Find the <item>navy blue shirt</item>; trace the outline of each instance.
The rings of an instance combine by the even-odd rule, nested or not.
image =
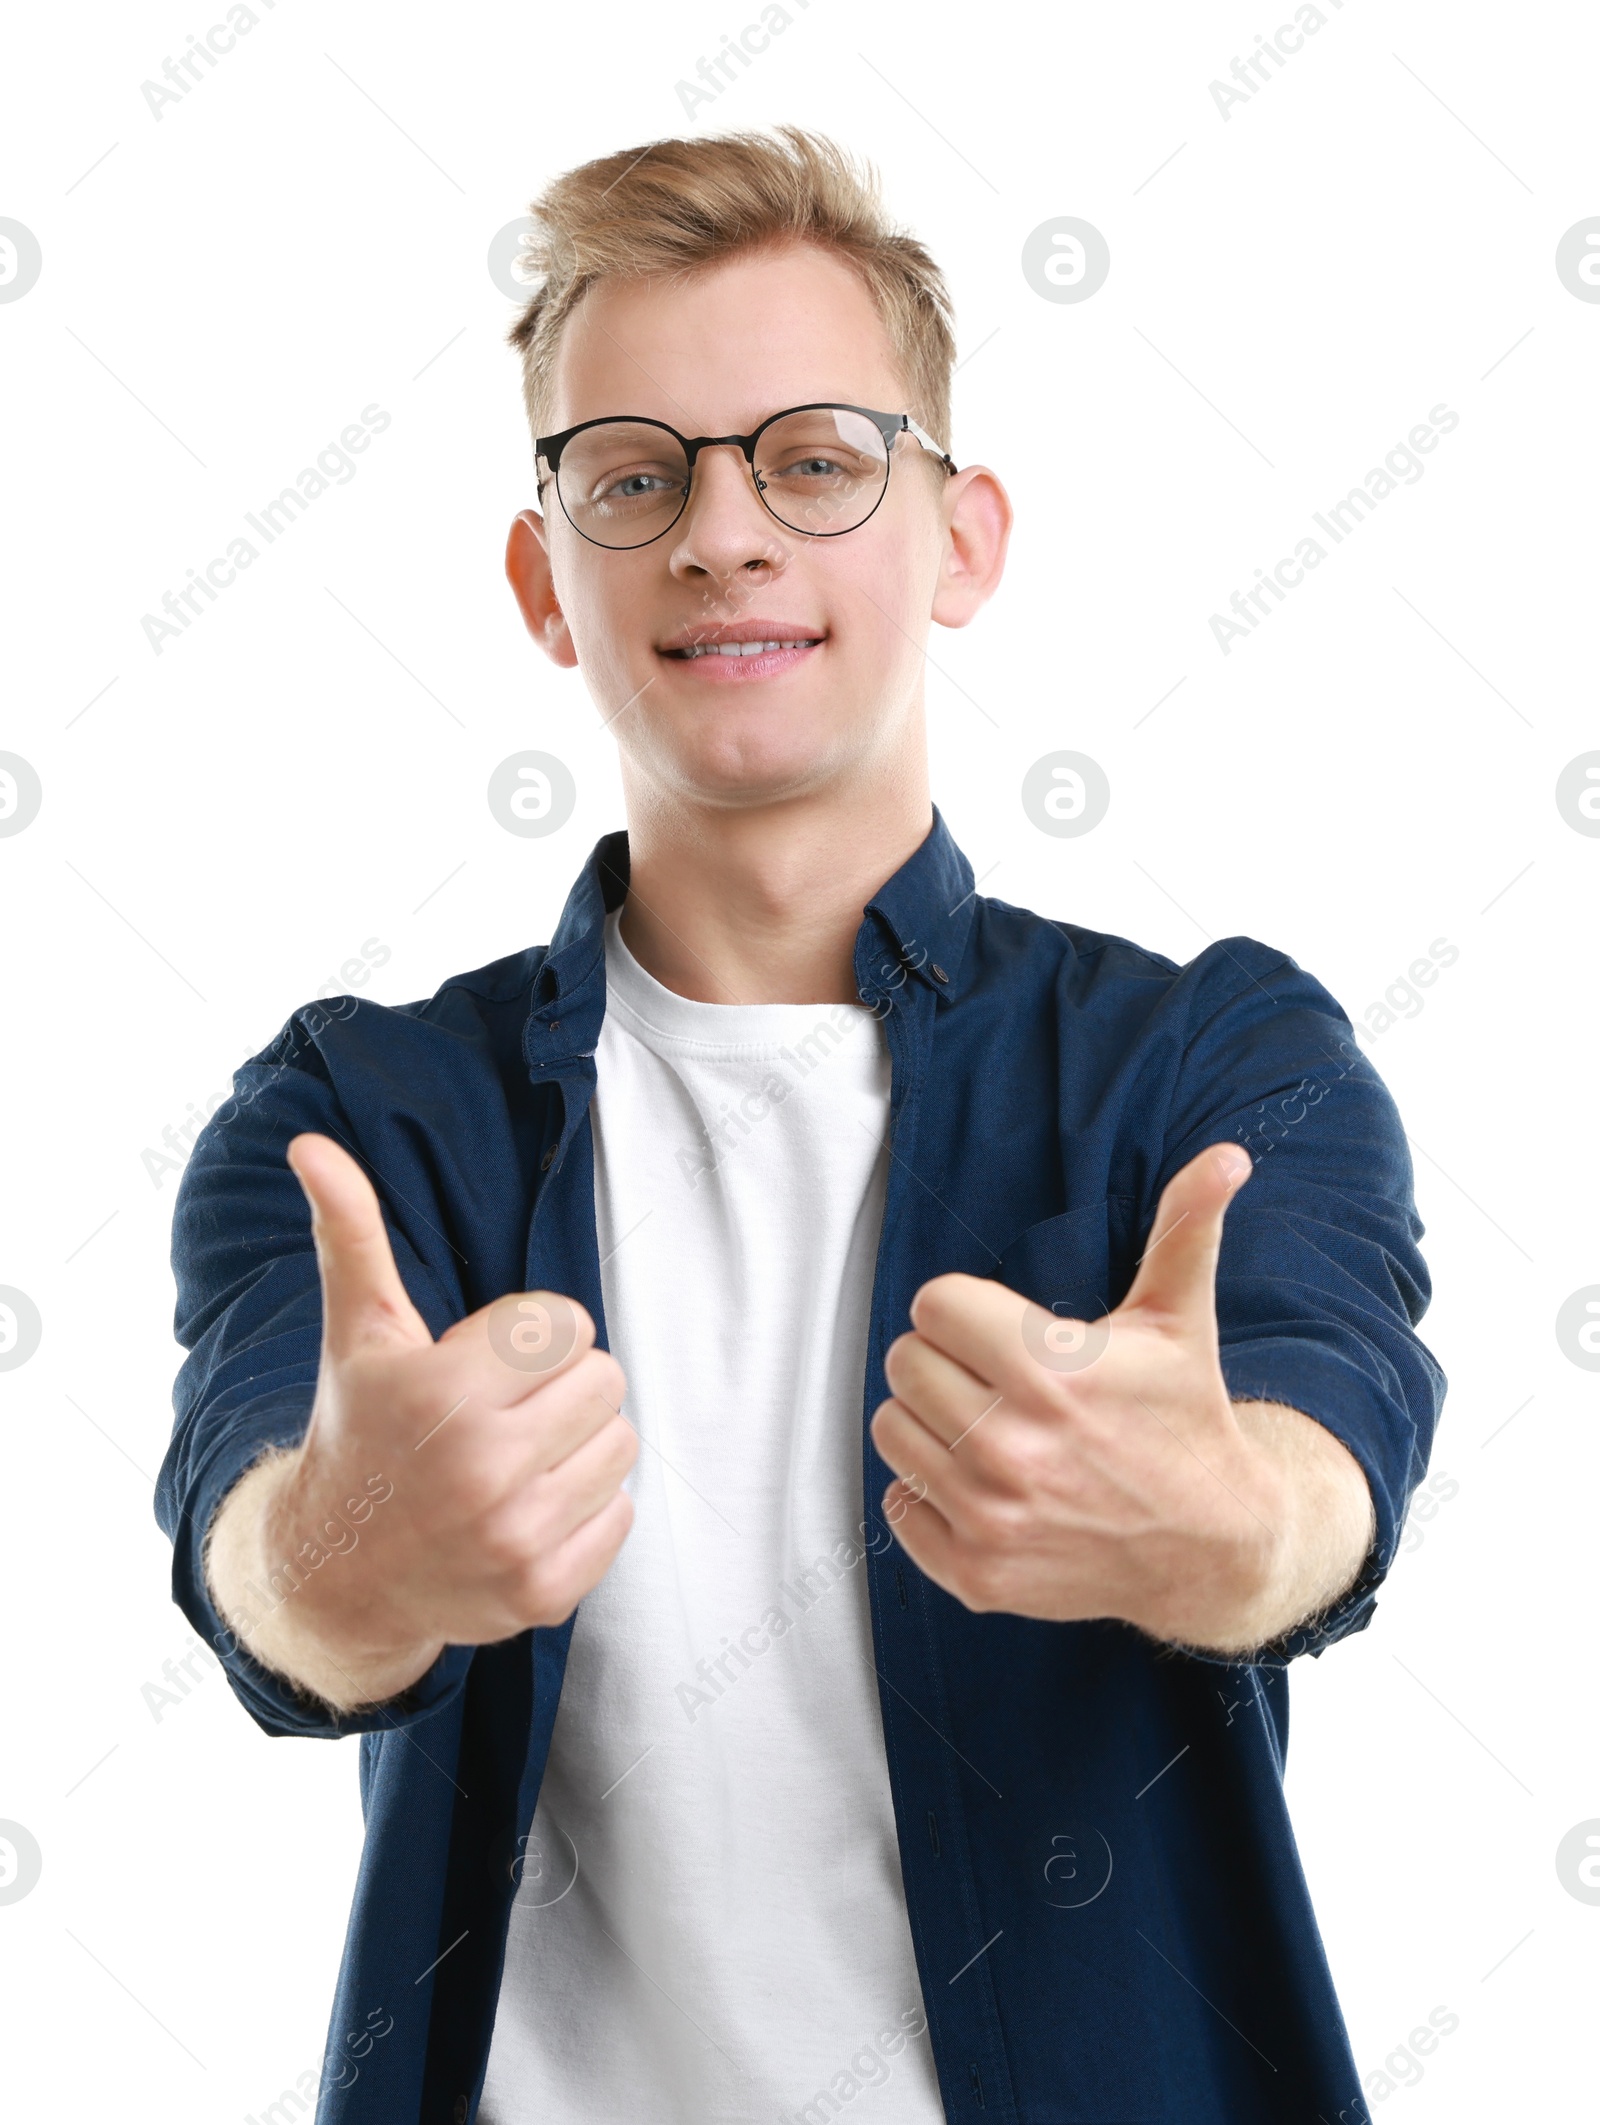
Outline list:
[[[1272,2119],[1354,2125],[1367,2115],[1284,1803],[1289,1661],[1366,1626],[1430,1448],[1444,1376],[1414,1331],[1430,1297],[1406,1140],[1395,1108],[1334,998],[1287,955],[1243,936],[1215,942],[1189,964],[974,893],[973,871],[935,809],[929,836],[866,906],[853,957],[860,997],[882,1017],[892,1064],[887,1196],[874,1280],[862,1412],[868,1585],[886,1753],[910,1923],[946,2116],[978,2125],[1248,2125]],[[234,1093],[200,1133],[175,1201],[176,1425],[156,1494],[157,1519],[174,1541],[174,1597],[271,1736],[359,1736],[365,1841],[323,2069],[319,2125],[458,2125],[476,2113],[518,1869],[548,1750],[572,1623],[487,1646],[448,1646],[414,1686],[383,1706],[340,1716],[255,1661],[213,1607],[202,1575],[201,1538],[222,1496],[265,1447],[303,1436],[317,1375],[322,1305],[307,1202],[283,1154],[298,1131],[326,1132],[360,1158],[378,1191],[400,1276],[433,1334],[507,1292],[549,1287],[582,1300],[606,1343],[595,1227],[589,1110],[605,997],[603,919],[628,890],[627,834],[602,837],[571,891],[553,939],[449,980],[430,1000],[390,1008],[350,996],[304,1007],[234,1077]],[[1177,1650],[1117,1620],[1057,1623],[969,1611],[922,1575],[875,1514],[890,1475],[865,1427],[887,1390],[882,1361],[921,1282],[948,1270],[993,1278],[1066,1315],[1093,1319],[1125,1296],[1166,1182],[1207,1144],[1243,1141],[1256,1167],[1227,1212],[1216,1285],[1222,1364],[1230,1395],[1292,1404],[1346,1443],[1371,1485],[1377,1534],[1355,1586],[1329,1611],[1247,1662]]]

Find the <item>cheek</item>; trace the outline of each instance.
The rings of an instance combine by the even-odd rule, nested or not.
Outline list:
[[[648,589],[636,557],[593,550],[573,554],[564,544],[553,550],[552,573],[556,593],[586,677],[595,688],[631,671],[639,663],[653,668],[651,623],[645,616],[656,612],[661,601],[652,584]],[[642,671],[631,682],[636,687],[648,672]]]
[[[922,674],[938,567],[938,550],[920,536],[917,522],[886,524],[874,539],[875,519],[855,535],[863,542],[857,554],[837,556],[827,594],[852,665],[872,673],[878,686],[887,678],[890,697],[904,690],[892,682],[899,678],[914,683]]]

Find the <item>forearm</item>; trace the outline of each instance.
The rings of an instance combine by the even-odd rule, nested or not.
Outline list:
[[[323,1576],[338,1569],[341,1553],[298,1540],[292,1530],[293,1481],[300,1469],[297,1450],[277,1447],[262,1457],[234,1484],[214,1516],[204,1552],[205,1574],[215,1607],[255,1659],[339,1712],[383,1702],[417,1679],[431,1665],[439,1646],[392,1646],[339,1610],[338,1587]]]
[[[1326,1609],[1351,1587],[1368,1555],[1375,1531],[1375,1515],[1366,1476],[1350,1451],[1322,1425],[1290,1406],[1266,1401],[1235,1402],[1236,1419],[1258,1461],[1255,1518],[1270,1518],[1269,1539],[1251,1540],[1247,1564],[1220,1603],[1212,1587],[1187,1616],[1179,1602],[1172,1627],[1160,1635],[1213,1652],[1249,1654]]]

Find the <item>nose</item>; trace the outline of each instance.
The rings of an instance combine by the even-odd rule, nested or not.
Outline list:
[[[680,579],[729,582],[747,574],[768,570],[776,574],[787,565],[791,552],[782,528],[760,500],[748,460],[736,445],[709,445],[697,455],[688,503],[676,529],[670,567]]]

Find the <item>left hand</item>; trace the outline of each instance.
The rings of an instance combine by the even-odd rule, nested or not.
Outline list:
[[[883,1499],[885,1514],[917,1566],[970,1609],[1057,1620],[1119,1617],[1157,1636],[1201,1644],[1237,1636],[1242,1621],[1271,1608],[1291,1513],[1280,1466],[1240,1424],[1221,1370],[1214,1282],[1226,1205],[1252,1165],[1242,1146],[1218,1142],[1197,1155],[1167,1185],[1133,1285],[1118,1308],[1093,1324],[1064,1320],[995,1281],[948,1273],[923,1284],[910,1307],[913,1329],[890,1345],[884,1365],[892,1396],[875,1410],[870,1431],[880,1455],[898,1475]]]

